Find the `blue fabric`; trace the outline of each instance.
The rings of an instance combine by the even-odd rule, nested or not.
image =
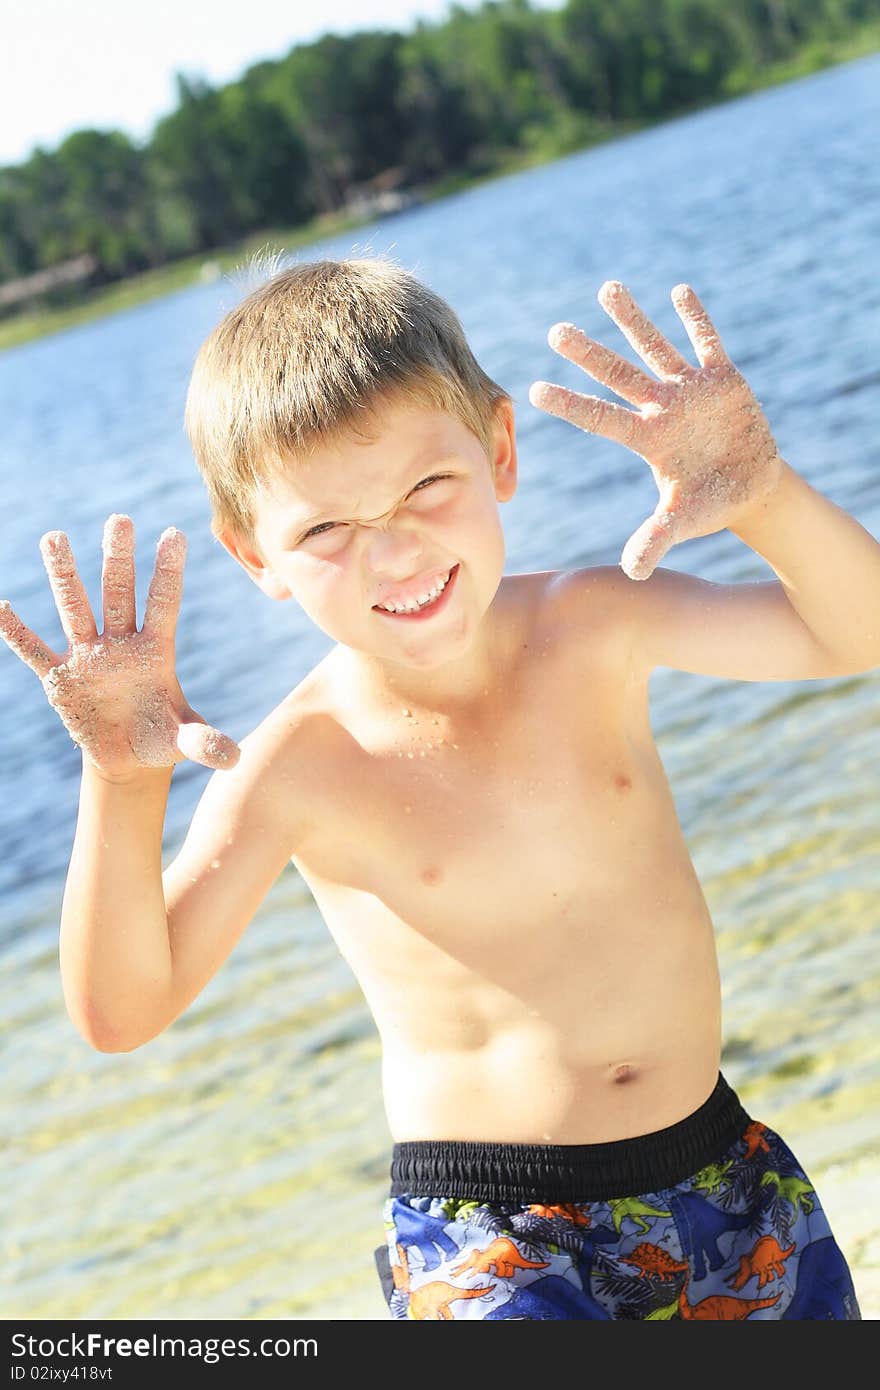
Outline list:
[[[682,1183],[631,1197],[553,1205],[405,1194],[387,1197],[383,1208],[386,1242],[375,1251],[376,1265],[392,1318],[427,1320],[485,1319],[694,1320],[859,1320],[861,1316],[849,1270],[812,1183],[780,1135],[755,1120],[717,1160]]]

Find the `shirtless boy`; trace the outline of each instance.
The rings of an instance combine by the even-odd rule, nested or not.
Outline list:
[[[186,425],[212,503],[214,534],[269,598],[295,600],[336,645],[239,747],[190,708],[175,675],[174,642],[185,557],[185,537],[172,527],[161,535],[142,631],[136,629],[132,521],[112,515],[104,530],[100,636],[64,532],[48,532],[40,545],[70,650],[54,653],[3,604],[0,632],[35,674],[84,756],[79,816],[62,908],[60,952],[65,1003],[76,1029],[98,1051],[133,1051],[175,1021],[222,965],[288,861],[296,866],[362,987],[382,1040],[384,1101],[394,1144],[377,1266],[392,1317],[424,1319],[859,1319],[851,1277],[811,1181],[779,1134],[746,1112],[720,1071],[720,988],[712,925],[649,727],[649,673],[660,665],[732,680],[815,680],[866,671],[880,665],[880,545],[852,518],[813,489],[780,456],[766,419],[691,288],[671,292],[699,363],[688,362],[645,317],[622,284],[605,283],[599,301],[645,363],[639,368],[565,323],[550,330],[550,345],[629,403],[625,407],[537,381],[531,404],[638,452],[658,483],[659,504],[613,566],[507,575],[499,508],[516,490],[517,454],[512,399],[477,366],[451,308],[390,259],[306,262],[274,275],[228,314],[202,347],[190,386]],[[779,580],[725,586],[657,567],[672,544],[727,527],[769,562]],[[186,756],[214,769],[177,858],[161,872],[162,831],[173,767]]]

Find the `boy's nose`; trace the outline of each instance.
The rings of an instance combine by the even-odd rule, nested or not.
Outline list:
[[[417,571],[423,547],[417,535],[405,527],[376,526],[367,539],[366,550],[367,565],[371,571],[388,579],[403,579]]]

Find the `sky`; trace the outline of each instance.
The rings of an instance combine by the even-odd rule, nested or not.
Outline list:
[[[412,30],[419,18],[435,23],[449,14],[450,0],[150,0],[136,5],[129,0],[12,0],[3,11],[3,55],[0,61],[0,166],[23,162],[37,144],[53,150],[70,131],[86,128],[122,129],[135,140],[146,140],[158,118],[176,108],[175,71],[202,76],[214,85],[233,80],[256,61],[280,57],[296,44],[312,42],[327,31],[339,34],[375,29]],[[531,0],[532,8],[561,8],[564,0]],[[464,9],[480,9],[484,0],[457,0]]]

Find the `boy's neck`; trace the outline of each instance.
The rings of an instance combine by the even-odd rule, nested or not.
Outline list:
[[[497,692],[500,674],[499,657],[493,637],[493,628],[487,616],[475,641],[461,657],[436,667],[423,669],[380,659],[340,644],[335,651],[346,693],[364,707],[402,716],[406,710],[458,717],[489,703]]]

